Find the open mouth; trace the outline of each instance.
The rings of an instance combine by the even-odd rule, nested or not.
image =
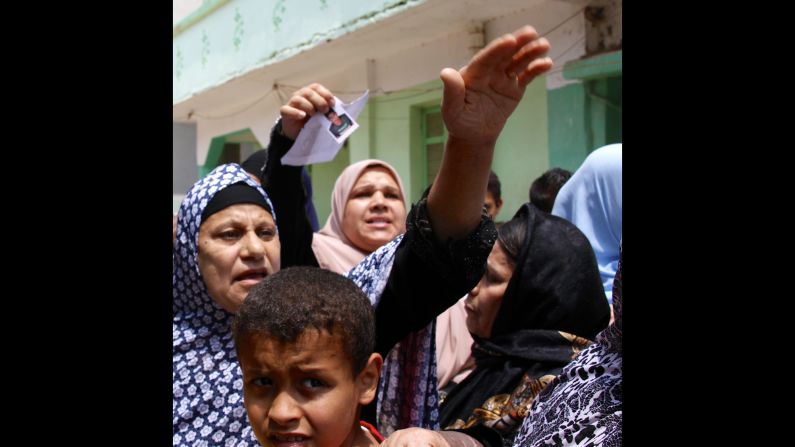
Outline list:
[[[392,220],[385,217],[372,217],[374,218],[366,219],[365,221],[368,225],[385,226],[386,226],[392,223]]]
[[[284,435],[280,434],[272,434],[268,436],[268,438],[272,444],[277,445],[290,444],[297,443],[301,443],[305,442],[309,440],[309,438],[305,436],[293,434],[288,434]]]
[[[258,269],[256,270],[250,270],[242,273],[234,278],[235,281],[250,281],[259,282],[269,275],[265,269]]]

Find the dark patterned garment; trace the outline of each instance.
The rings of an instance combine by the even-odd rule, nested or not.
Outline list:
[[[527,229],[513,259],[515,267],[499,305],[489,338],[475,336],[472,351],[476,367],[469,376],[451,390],[441,406],[441,426],[448,429],[463,429],[466,434],[470,428],[482,425],[498,433],[501,440],[498,445],[512,440],[540,389],[562,370],[609,322],[610,310],[604,296],[594,253],[587,238],[570,222],[539,210],[530,202],[520,208],[506,228],[522,225]]]
[[[230,324],[232,315],[220,307],[209,295],[197,264],[199,228],[201,224],[201,215],[211,198],[221,190],[236,183],[243,182],[259,191],[272,207],[263,189],[253,181],[241,167],[235,164],[227,164],[218,167],[194,185],[181,204],[178,215],[177,238],[173,255],[173,355],[172,372],[173,390],[172,409],[174,446],[258,446],[259,444],[250,427],[242,399],[242,375],[237,361]]]
[[[499,394],[493,396],[488,399],[479,407],[474,409],[470,418],[466,422],[460,419],[447,428],[452,429],[463,429],[472,427],[479,424],[492,428],[503,434],[515,432],[529,412],[534,401],[538,395],[555,377],[552,373],[535,378],[526,372],[522,377],[518,385],[511,393]],[[558,349],[562,356],[566,356],[570,360],[576,357],[583,349],[592,343],[584,338],[563,332],[559,332],[561,339],[570,342],[568,346],[562,341]],[[545,350],[550,351],[555,348],[546,345]]]
[[[613,298],[615,321],[597,336],[596,341],[563,370],[541,394],[523,424],[514,444],[515,447],[546,446],[622,446],[622,269],[621,252],[619,252],[619,261],[613,285]]]
[[[407,219],[407,232],[369,255],[347,275],[364,291],[376,308],[376,351],[385,356],[377,398],[377,408],[365,408],[362,414],[364,420],[373,419],[381,433],[388,436],[396,430],[411,427],[439,429],[439,417],[435,349],[435,317],[455,302],[478,282],[484,271],[485,262],[496,238],[496,231],[493,223],[484,212],[478,227],[464,239],[441,244],[436,241],[427,214],[427,198],[423,197],[412,209]],[[401,266],[393,269],[393,264]]]

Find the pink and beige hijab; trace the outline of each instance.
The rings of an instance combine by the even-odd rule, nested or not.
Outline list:
[[[332,193],[331,212],[325,224],[318,232],[313,234],[312,247],[314,253],[320,267],[339,273],[344,274],[365,258],[369,253],[354,246],[342,231],[342,222],[348,197],[356,182],[366,169],[372,167],[384,167],[391,173],[397,183],[405,202],[405,191],[400,177],[395,169],[386,162],[375,159],[367,159],[355,163],[349,166],[341,173],[336,182]],[[401,222],[402,229],[401,234],[405,231],[405,222]]]

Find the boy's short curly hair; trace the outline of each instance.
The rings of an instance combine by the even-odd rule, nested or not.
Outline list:
[[[233,320],[233,332],[237,349],[242,337],[251,333],[262,333],[281,342],[295,342],[307,329],[315,329],[339,337],[346,353],[350,358],[354,375],[361,371],[374,351],[375,339],[375,320],[373,308],[369,300],[353,281],[339,274],[316,267],[295,266],[284,269],[268,277],[253,287]]]

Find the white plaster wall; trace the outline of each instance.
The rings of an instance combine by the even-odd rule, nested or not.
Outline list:
[[[343,64],[327,67],[325,71],[312,73],[298,72],[282,78],[279,82],[291,86],[269,94],[270,86],[260,85],[250,82],[252,102],[263,99],[248,109],[229,117],[208,119],[198,117],[197,162],[201,165],[206,158],[212,138],[246,128],[250,128],[264,148],[268,144],[270,128],[278,117],[278,109],[287,100],[294,89],[312,82],[318,82],[328,87],[344,101],[351,101],[368,89],[367,58],[357,60],[347,60]],[[438,78],[441,69],[448,66],[458,68],[464,65],[474,52],[468,45],[469,39],[467,27],[462,27],[458,31],[439,40],[429,42],[424,45],[374,58],[372,82],[374,96],[387,92],[400,90]]]
[[[621,47],[622,43],[622,12],[623,0],[594,0],[588,4],[593,8],[601,8],[601,15],[597,17],[596,13],[586,14],[586,20],[587,50],[589,54],[610,51]]]
[[[196,125],[192,123],[173,123],[172,163],[173,174],[172,175],[172,190],[174,206],[174,212],[176,212],[181,201],[188,189],[198,180],[198,176],[196,158]]]
[[[249,128],[263,147],[267,145],[270,130],[278,116],[278,111],[282,103],[278,96],[270,93],[266,98],[247,110],[229,117],[197,120],[197,136],[195,149],[196,153],[196,163],[201,166],[206,159],[212,139],[219,136]],[[264,89],[258,93],[263,95],[268,92]]]
[[[547,89],[555,89],[578,81],[563,80],[562,71],[565,62],[578,59],[584,55],[586,51],[585,23],[582,11],[589,2],[588,0],[581,1],[575,0],[570,1],[552,0],[539,5],[532,5],[518,13],[497,18],[486,23],[486,37],[487,41],[513,30],[525,24],[530,24],[543,36],[549,40],[551,48],[549,54],[553,60],[554,66],[547,76]]]
[[[173,24],[176,24],[191,13],[200,7],[202,3],[202,0],[173,0]]]
[[[460,28],[452,33],[440,39],[396,53],[384,58],[376,59],[375,72],[376,84],[385,91],[395,91],[432,80],[439,79],[439,74],[444,67],[460,68],[465,65],[474,53],[468,46],[468,32],[466,28]]]

